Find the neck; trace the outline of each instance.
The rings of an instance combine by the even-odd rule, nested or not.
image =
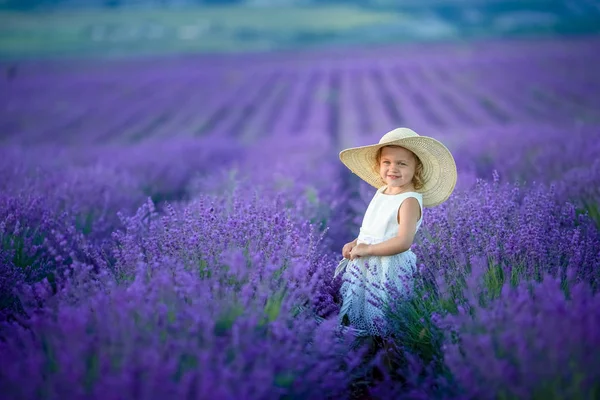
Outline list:
[[[411,192],[414,191],[414,188],[411,184],[410,186],[404,187],[393,187],[387,186],[384,192],[387,194],[395,195],[407,192]]]

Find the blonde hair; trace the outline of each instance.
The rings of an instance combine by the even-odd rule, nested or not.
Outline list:
[[[423,165],[421,161],[417,155],[411,151],[401,146],[393,145],[391,146],[384,146],[378,149],[376,156],[375,162],[373,166],[374,171],[379,175],[381,155],[383,148],[388,147],[397,147],[402,148],[409,151],[413,156],[416,162],[414,174],[412,181],[415,190],[420,190],[424,186],[423,175]],[[380,178],[381,182],[385,184],[385,182]]]

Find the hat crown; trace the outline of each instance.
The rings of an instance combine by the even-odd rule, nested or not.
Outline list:
[[[411,129],[407,128],[397,128],[388,132],[380,138],[379,144],[387,143],[406,138],[411,137],[418,137],[419,135]]]

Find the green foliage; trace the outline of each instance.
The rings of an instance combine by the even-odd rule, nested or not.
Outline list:
[[[90,211],[77,215],[75,219],[75,227],[81,232],[86,235],[90,234],[92,232],[94,220],[96,216],[95,210],[90,210]]]
[[[86,357],[86,367],[84,381],[84,386],[88,394],[93,388],[95,383],[99,376],[100,372],[100,363],[98,353],[93,352]]]
[[[296,379],[296,375],[293,373],[288,371],[284,371],[279,373],[274,376],[274,380],[273,382],[276,387],[285,388],[291,388]]]
[[[179,382],[184,374],[188,371],[191,371],[198,367],[198,360],[196,356],[191,354],[184,353],[179,356],[179,359],[176,374],[175,372],[174,381]]]
[[[55,350],[46,338],[42,338],[41,342],[42,346],[42,350],[45,357],[45,366],[44,370],[48,372],[49,374],[58,372],[59,368],[59,365],[57,361]]]
[[[264,310],[266,317],[266,322],[271,322],[278,318],[280,314],[281,310],[282,303],[285,296],[286,290],[281,288],[280,290],[271,295],[268,299],[265,306]]]
[[[0,236],[3,250],[12,255],[12,262],[15,267],[20,268],[23,272],[27,272],[31,268],[36,268],[45,265],[47,261],[42,257],[43,253],[42,249],[38,247],[36,251],[31,253],[27,251],[28,247],[24,244],[29,243],[36,247],[41,245],[44,243],[45,235],[36,229],[25,227],[20,232],[18,235],[6,232],[0,233]]]
[[[225,336],[230,330],[237,318],[243,314],[244,310],[243,306],[236,303],[233,303],[222,313],[218,316],[215,322],[214,328],[214,332],[216,336]]]
[[[587,201],[583,200],[582,203],[582,208],[577,212],[587,214],[595,223],[600,229],[600,206],[594,201]]]
[[[212,269],[208,268],[208,264],[205,260],[201,259],[197,259],[197,264],[199,277],[203,278],[204,279],[210,279],[211,275],[211,270]]]
[[[480,303],[484,305],[487,301],[492,300],[500,296],[501,291],[505,281],[504,271],[503,271],[502,267],[496,264],[490,264],[488,268],[483,277],[483,282],[486,292],[481,294]]]
[[[446,313],[454,309],[454,301],[449,299],[442,299],[438,297],[432,285],[423,283],[418,285],[413,296],[407,301],[401,301],[391,305],[387,308],[388,316],[398,341],[398,346],[403,348],[408,352],[418,356],[427,363],[441,359],[442,355],[441,348],[441,333],[432,321],[432,314],[437,313]]]

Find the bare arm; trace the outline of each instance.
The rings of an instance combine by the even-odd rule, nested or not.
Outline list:
[[[409,250],[413,242],[416,231],[416,225],[420,217],[421,211],[420,206],[417,199],[410,197],[403,202],[398,212],[399,222],[398,235],[386,241],[377,244],[369,245],[367,251],[367,255],[372,256],[387,256],[397,254]]]

